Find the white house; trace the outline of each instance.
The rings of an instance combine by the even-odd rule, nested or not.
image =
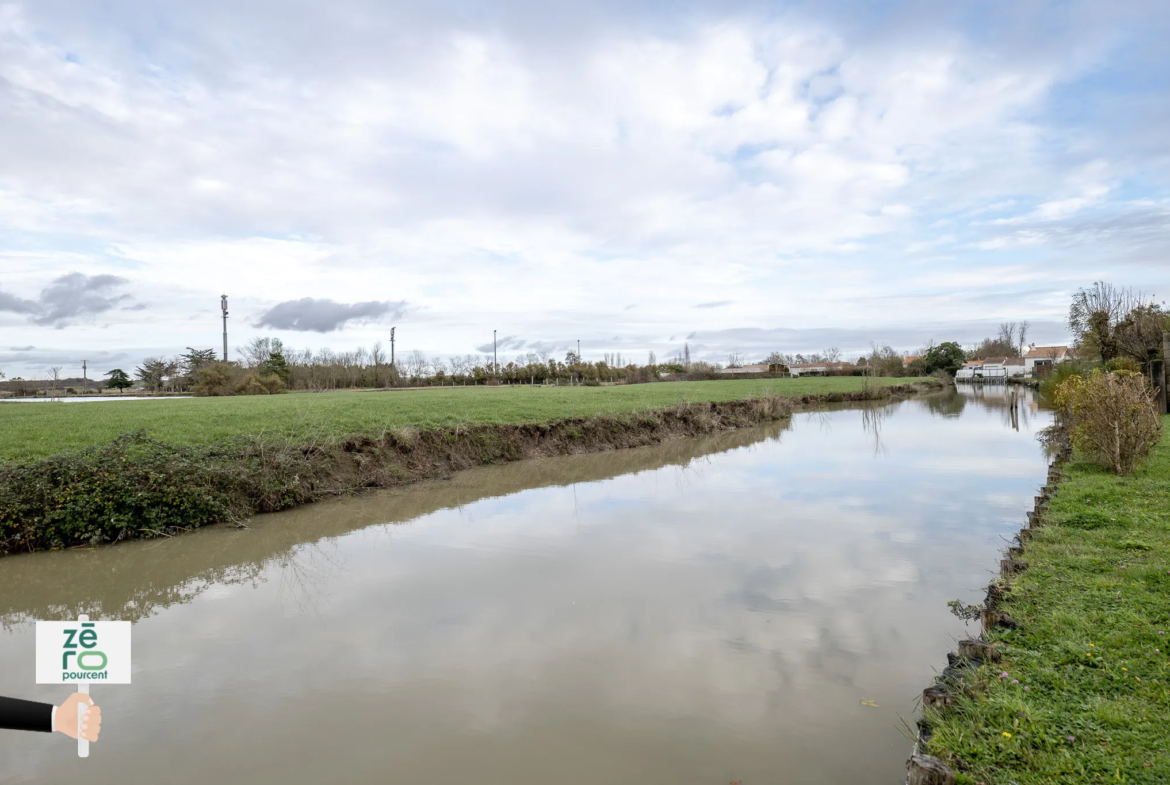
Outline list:
[[[1005,358],[1003,366],[1007,377],[1021,377],[1027,375],[1028,371],[1026,365],[1026,360],[1022,357],[1011,357]]]
[[[1037,347],[1032,345],[1025,356],[1026,373],[1034,375],[1036,366],[1053,365],[1070,359],[1067,346],[1057,346]]]
[[[719,374],[734,375],[741,374],[764,373],[769,373],[769,366],[766,364],[756,364],[729,368],[724,368],[719,370]]]
[[[794,377],[816,375],[824,376],[833,371],[842,371],[851,370],[853,367],[851,363],[843,362],[823,362],[819,363],[794,363],[789,365],[789,369],[790,375]]]
[[[967,361],[956,373],[956,380],[970,379],[976,376],[982,369],[982,361]]]
[[[985,379],[994,378],[1017,377],[1026,375],[1025,358],[1017,357],[996,357],[966,362],[956,373],[956,380],[970,379],[980,377]]]

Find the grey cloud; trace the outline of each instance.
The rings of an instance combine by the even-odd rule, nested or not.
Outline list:
[[[17,352],[27,352],[35,350],[36,346],[28,345],[30,346],[18,347],[10,347],[10,351]]]
[[[79,318],[101,314],[130,299],[129,295],[115,293],[116,289],[128,283],[126,279],[108,274],[90,276],[76,272],[57,277],[41,293],[37,300],[29,300],[0,292],[0,310],[29,316],[35,324],[61,328]]]
[[[403,301],[372,301],[349,304],[336,302],[329,299],[304,298],[280,303],[260,315],[254,326],[296,331],[330,332],[339,329],[350,321],[368,321],[389,315],[393,318],[400,317],[406,310],[407,303]]]
[[[23,299],[7,293],[0,291],[0,312],[8,312],[20,314],[35,314],[39,312],[39,306],[35,301]]]
[[[496,346],[500,352],[507,351],[516,351],[521,349],[528,345],[526,341],[515,336],[506,336],[497,340]],[[489,342],[476,347],[476,350],[483,353],[489,353],[493,351],[493,344]]]
[[[723,300],[721,301],[714,301],[696,304],[694,308],[705,309],[721,307],[733,303],[729,300]]]

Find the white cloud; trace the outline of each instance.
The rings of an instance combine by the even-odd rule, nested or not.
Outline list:
[[[180,18],[167,33],[131,10],[101,18],[70,2],[6,5],[0,16],[0,211],[4,291],[26,300],[69,271],[126,277],[149,311],[120,313],[98,332],[55,335],[0,315],[17,343],[125,350],[148,324],[160,344],[215,343],[219,293],[233,297],[233,338],[246,338],[256,317],[281,303],[312,298],[345,303],[407,301],[413,306],[402,327],[425,351],[463,354],[494,329],[556,344],[582,338],[588,354],[608,350],[614,333],[641,349],[670,349],[670,334],[870,326],[874,332],[925,332],[954,314],[955,296],[995,292],[1003,269],[1019,270],[1014,283],[1048,282],[1050,294],[1092,279],[1104,258],[1145,271],[1143,280],[1118,281],[1156,289],[1170,280],[1146,262],[1168,243],[1157,215],[1167,172],[1101,143],[1106,134],[1050,110],[1064,88],[1108,66],[1133,35],[1089,3],[1045,11],[1060,35],[1050,42],[987,37],[923,13],[898,32],[864,31],[828,4],[821,11],[679,15],[669,21],[608,5],[574,15],[575,24],[541,26],[562,12],[550,6],[534,16],[502,3],[492,20],[453,22],[443,11],[340,1],[350,14],[301,10],[276,19],[246,1]],[[380,338],[378,325],[352,323],[329,339],[338,347]],[[1007,297],[1020,320],[1057,318],[1037,297]],[[1137,251],[1131,234],[1088,225],[1101,211],[1144,227]],[[928,287],[948,287],[894,312],[890,299]],[[679,307],[727,300],[734,308]],[[1129,199],[1139,178],[1150,192]],[[713,358],[735,347],[712,343]]]

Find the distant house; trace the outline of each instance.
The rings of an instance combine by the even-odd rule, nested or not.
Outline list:
[[[852,363],[842,362],[822,362],[820,363],[794,363],[789,365],[789,371],[791,375],[795,377],[816,375],[823,376],[831,372],[850,371],[853,367]]]
[[[1026,360],[1022,357],[1010,357],[1004,359],[1003,366],[1007,377],[1021,377],[1027,375],[1028,371],[1026,365]]]
[[[768,364],[755,364],[731,368],[724,368],[719,370],[719,374],[731,375],[761,373],[768,373],[770,369]]]
[[[976,360],[966,362],[956,373],[956,380],[970,379],[981,373],[983,365],[982,361]]]
[[[956,373],[956,380],[979,378],[985,379],[1015,377],[1024,376],[1028,374],[1024,357],[993,357],[966,362]]]
[[[902,364],[904,369],[905,368],[915,361],[923,359],[923,356],[908,356],[903,359]]]
[[[1053,365],[1070,359],[1070,354],[1067,346],[1054,346],[1040,347],[1032,346],[1025,356],[1026,372],[1034,375],[1036,366]]]

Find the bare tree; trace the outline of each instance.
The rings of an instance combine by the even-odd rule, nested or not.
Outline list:
[[[421,378],[426,373],[429,363],[427,356],[420,350],[415,349],[409,353],[403,363],[404,369],[408,377],[415,379]]]
[[[52,381],[53,397],[56,397],[57,393],[57,389],[59,385],[62,368],[61,366],[54,366],[49,369],[49,374]]]
[[[648,355],[648,366],[655,366],[657,363],[655,351],[651,350]]]
[[[823,350],[822,355],[825,362],[840,362],[841,353],[838,347],[830,347]]]
[[[743,355],[738,352],[733,352],[728,354],[728,368],[738,368],[743,366]]]
[[[1014,347],[1016,344],[1016,336],[1017,326],[1016,322],[1004,322],[999,325],[999,331],[997,337],[997,341],[1008,346]]]
[[[385,363],[386,358],[382,342],[377,340],[371,347],[369,354],[374,367],[374,372],[373,387],[380,387],[380,366]]]
[[[1030,328],[1030,324],[1026,319],[1017,325],[1018,345],[1019,347],[1018,356],[1023,356],[1025,352],[1027,337]]]

